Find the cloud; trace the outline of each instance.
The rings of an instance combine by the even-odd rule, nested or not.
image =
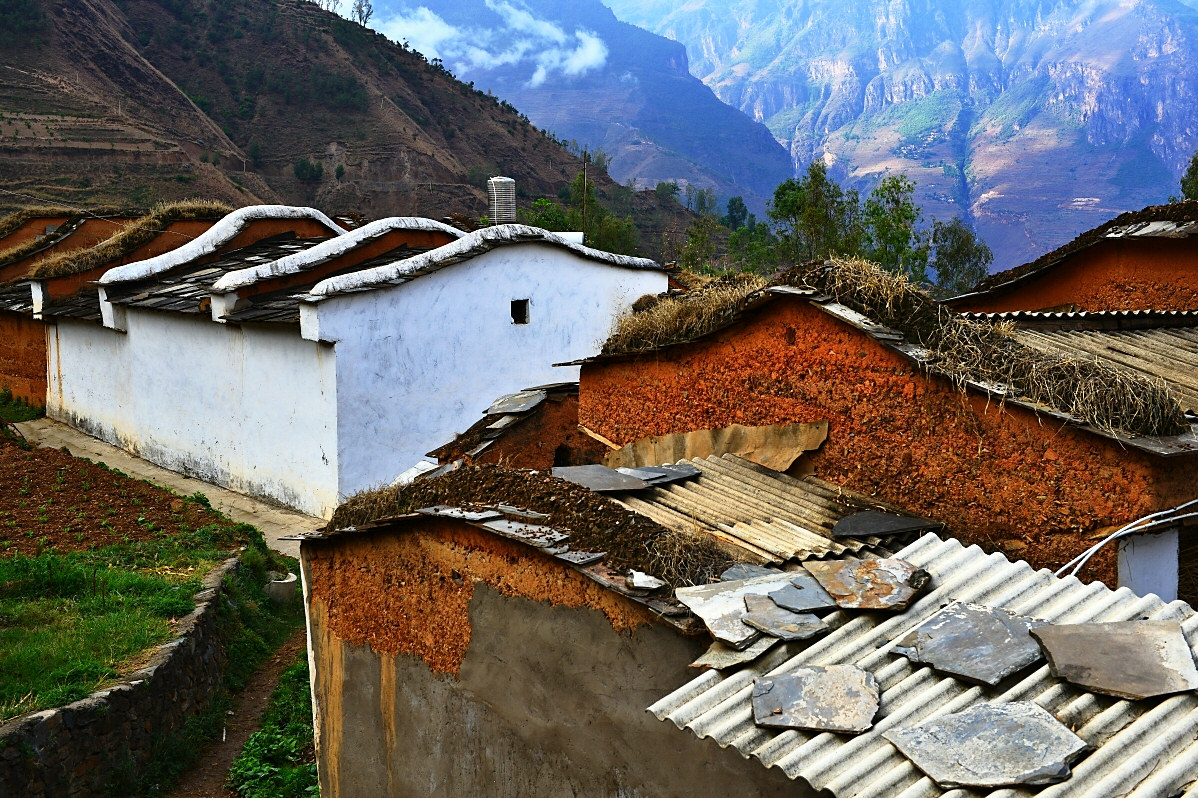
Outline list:
[[[605,42],[595,33],[578,27],[570,34],[555,23],[537,17],[528,10],[505,0],[485,0],[487,7],[498,16],[501,25],[494,28],[456,28],[425,6],[394,13],[382,19],[375,29],[396,41],[404,41],[431,60],[438,57],[461,78],[475,72],[522,64],[533,67],[527,85],[539,86],[554,72],[574,77],[604,66],[609,52]]]

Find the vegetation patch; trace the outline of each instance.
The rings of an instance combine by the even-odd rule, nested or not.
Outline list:
[[[0,422],[14,423],[29,421],[43,416],[45,411],[44,407],[32,404],[21,398],[13,396],[11,389],[6,386],[0,389]]]
[[[319,795],[315,758],[313,719],[307,655],[303,651],[295,662],[282,673],[263,717],[261,729],[250,736],[230,770],[228,785],[242,798],[299,798]]]

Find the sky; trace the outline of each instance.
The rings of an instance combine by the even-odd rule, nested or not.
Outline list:
[[[493,15],[495,25],[462,27],[451,24],[425,5],[388,4],[377,9],[370,27],[398,42],[405,42],[431,60],[438,58],[461,79],[470,81],[471,75],[505,66],[526,67],[528,86],[540,86],[551,75],[577,76],[605,66],[608,54],[608,47],[595,32],[580,28],[568,30],[555,23],[539,18],[527,9],[506,0],[483,0]]]

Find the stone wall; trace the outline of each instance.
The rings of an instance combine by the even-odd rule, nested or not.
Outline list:
[[[202,590],[195,595],[196,609],[178,624],[176,638],[156,649],[148,664],[120,683],[66,706],[24,715],[0,726],[0,798],[80,797],[106,795],[105,787],[119,769],[144,766],[156,741],[181,729],[187,719],[207,707],[219,689],[226,660],[225,644],[217,630],[217,602],[221,598],[223,577],[238,568],[238,559],[230,559],[203,579]]]

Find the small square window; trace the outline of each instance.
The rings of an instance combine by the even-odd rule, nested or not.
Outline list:
[[[529,323],[530,303],[530,299],[511,300],[511,311],[512,323],[520,325]]]

